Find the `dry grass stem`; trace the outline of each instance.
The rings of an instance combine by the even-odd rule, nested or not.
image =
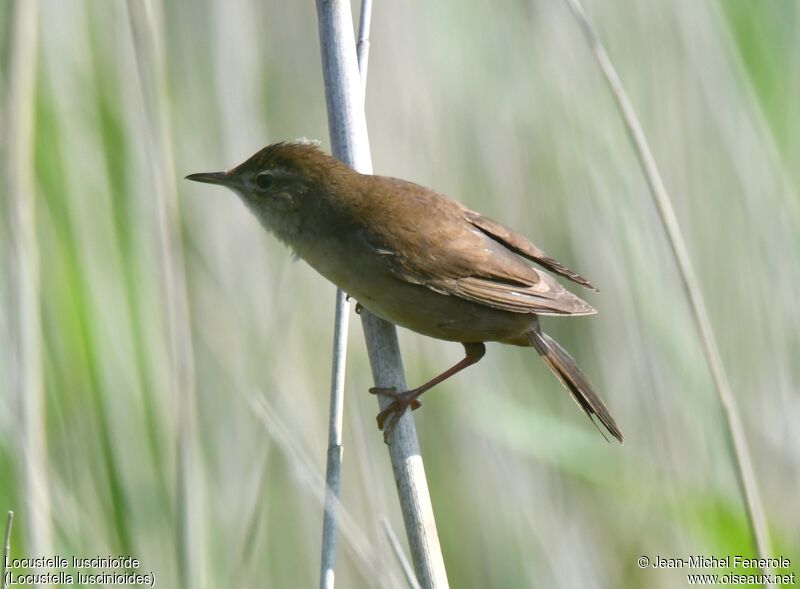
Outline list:
[[[250,405],[271,436],[304,483],[304,487],[310,491],[322,506],[330,502],[335,504],[338,526],[347,545],[355,557],[355,561],[366,580],[371,582],[387,573],[367,536],[355,520],[341,504],[338,498],[329,493],[324,493],[323,477],[303,448],[299,446],[294,436],[264,395],[258,395],[250,399]]]
[[[387,518],[381,515],[380,522],[390,546],[398,561],[404,574],[406,580],[409,586],[413,589],[419,589],[419,584],[414,574],[414,571],[403,550],[399,540]]]
[[[41,312],[42,302],[39,243],[36,231],[37,220],[36,185],[33,164],[33,147],[35,120],[36,77],[38,69],[38,2],[34,0],[17,0],[11,4],[8,36],[9,40],[7,92],[4,116],[6,133],[3,158],[8,225],[10,284],[9,294],[13,357],[9,371],[20,409],[20,472],[24,490],[22,496],[27,498],[25,524],[31,554],[48,554],[51,550],[53,533],[52,528],[47,459],[42,320]]]
[[[127,4],[135,52],[139,81],[147,123],[145,131],[152,172],[158,228],[158,246],[162,262],[162,289],[166,310],[172,394],[176,404],[175,446],[176,460],[175,508],[179,519],[176,539],[182,587],[194,589],[205,585],[205,549],[204,516],[201,498],[202,478],[199,472],[199,459],[197,455],[194,359],[183,251],[180,232],[180,213],[171,138],[170,112],[159,6],[148,0],[129,0]]]
[[[738,479],[745,501],[748,517],[759,558],[766,559],[771,553],[767,525],[750,454],[736,400],[729,383],[716,340],[700,285],[698,280],[669,195],[633,106],[615,69],[604,47],[589,22],[581,5],[578,0],[565,0],[575,16],[591,48],[619,109],[641,165],[671,247],[698,331],[705,356],[725,418],[725,423],[731,446]],[[762,569],[766,575],[770,569]]]
[[[5,531],[2,568],[2,588],[7,589],[8,584],[6,576],[7,572],[7,565],[9,561],[11,536],[14,513],[13,511],[9,511],[7,515],[7,519]]]

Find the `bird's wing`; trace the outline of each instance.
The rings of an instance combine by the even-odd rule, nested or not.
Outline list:
[[[591,290],[597,290],[588,280],[552,258],[522,235],[501,224],[472,211],[467,211],[466,219],[475,227],[502,244],[515,253],[537,263],[541,266]]]
[[[465,299],[502,310],[520,313],[531,313],[543,315],[588,315],[596,313],[596,310],[583,300],[569,292],[547,275],[541,274],[538,282],[532,285],[519,283],[506,283],[494,277],[469,276],[445,281],[436,281],[427,285],[439,289],[443,287],[448,292]]]
[[[371,223],[371,228],[381,227],[380,231],[371,231],[365,235],[395,276],[405,281],[425,286],[437,292],[506,311],[547,315],[588,315],[596,312],[589,304],[565,289],[549,275],[532,266],[525,258],[535,261],[566,276],[586,281],[551,259],[524,238],[443,196],[413,184],[403,182],[403,202],[385,204],[398,207],[392,223]],[[412,225],[407,219],[415,219]]]
[[[459,297],[470,301],[506,311],[547,315],[588,315],[596,312],[589,304],[568,291],[550,276],[538,270],[503,245],[477,229],[471,227],[465,229],[457,239],[448,242],[445,250],[439,251],[434,261],[406,256],[399,259],[395,271],[396,275],[410,282],[421,284],[438,292]]]

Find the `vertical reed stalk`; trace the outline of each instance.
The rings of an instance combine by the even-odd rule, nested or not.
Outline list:
[[[339,501],[342,457],[343,453],[342,438],[345,374],[347,337],[349,325],[349,310],[350,306],[345,294],[341,289],[337,289],[335,303],[335,316],[333,358],[330,404],[329,428],[322,536],[320,582],[320,589],[333,589],[335,582],[335,567],[337,508]]]
[[[337,288],[335,303],[335,314],[329,422],[329,432],[326,473],[326,491],[325,495],[321,550],[320,589],[333,589],[335,582],[336,527],[337,521],[336,509],[339,499],[343,450],[342,438],[346,360],[350,305],[345,293]],[[365,92],[368,61],[368,38],[371,15],[371,0],[362,0],[359,30],[358,61],[363,88]]]
[[[362,83],[362,89],[365,94],[366,88],[368,68],[370,41],[369,39],[370,35],[372,4],[372,0],[362,0],[359,23],[359,32],[357,46],[357,58],[359,71]]]
[[[350,3],[346,0],[317,0],[320,40],[330,136],[333,155],[359,172],[372,173],[372,167],[364,108],[363,84],[358,69],[355,40],[351,18]],[[411,413],[407,411],[399,421],[389,441],[389,448],[409,542],[417,576],[421,586],[427,588],[448,586],[423,465]],[[394,326],[364,311],[361,317],[376,386],[406,388],[398,342]],[[390,399],[379,397],[379,404],[383,408],[390,403]]]

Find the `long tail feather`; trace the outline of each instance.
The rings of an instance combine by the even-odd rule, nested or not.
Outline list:
[[[593,390],[591,385],[574,360],[564,348],[546,334],[537,329],[528,334],[531,342],[547,365],[569,391],[576,402],[593,422],[592,416],[596,415],[599,420],[612,436],[622,443],[623,435],[606,406]]]

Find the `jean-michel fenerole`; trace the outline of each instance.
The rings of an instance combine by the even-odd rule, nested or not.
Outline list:
[[[790,559],[782,556],[773,558],[748,558],[741,555],[729,555],[720,557],[701,555],[694,555],[682,558],[673,558],[657,556],[651,561],[651,568],[676,568],[699,569],[761,569],[765,568],[776,569],[787,569],[791,564]]]

